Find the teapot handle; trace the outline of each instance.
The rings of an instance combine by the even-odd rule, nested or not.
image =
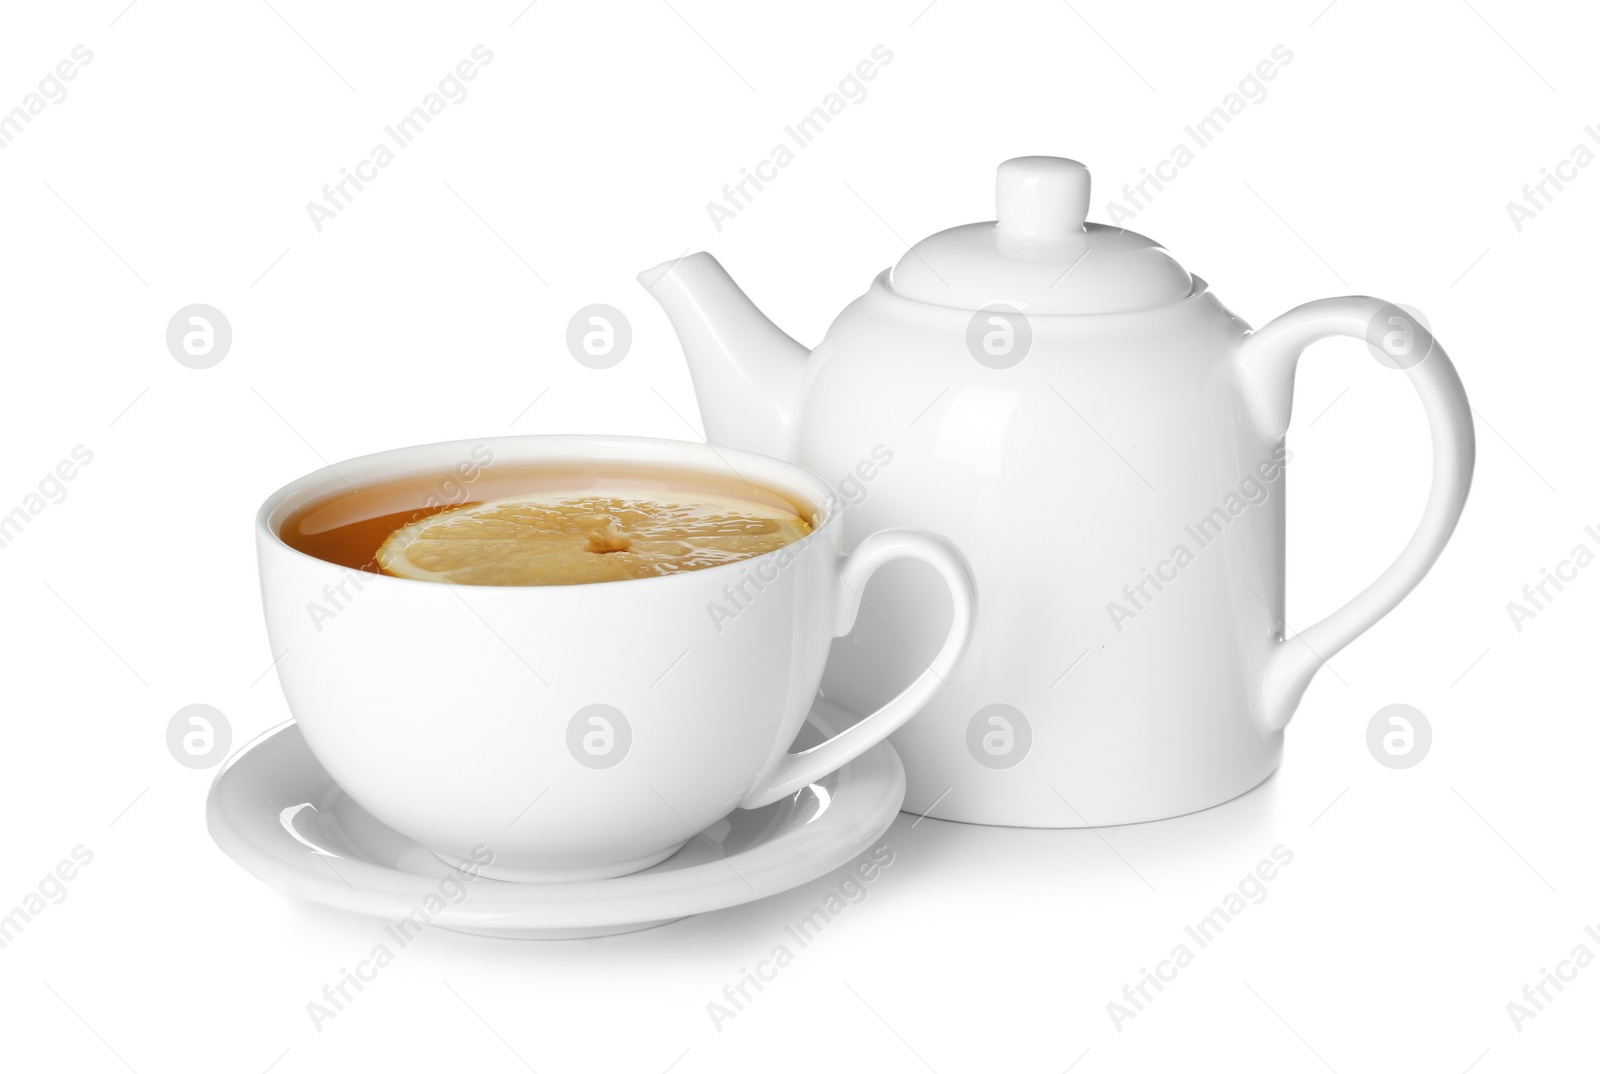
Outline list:
[[[1405,372],[1418,393],[1430,426],[1433,455],[1432,483],[1420,523],[1397,559],[1373,582],[1340,609],[1289,639],[1279,638],[1267,660],[1254,712],[1259,727],[1268,734],[1283,730],[1315,672],[1329,658],[1391,611],[1419,582],[1439,556],[1462,514],[1474,466],[1475,438],[1472,414],[1456,369],[1428,329],[1398,307],[1372,297],[1354,296],[1312,301],[1291,310],[1241,340],[1233,357],[1238,379],[1256,426],[1271,440],[1281,440],[1289,424],[1295,373],[1301,354],[1311,343],[1334,336],[1347,336],[1366,341],[1382,338],[1391,364]],[[1408,345],[1398,351],[1389,351],[1387,341],[1397,336]]]

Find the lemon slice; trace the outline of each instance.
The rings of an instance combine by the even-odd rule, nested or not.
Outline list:
[[[393,532],[376,552],[377,565],[386,573],[410,579],[472,585],[564,585],[653,577],[713,567],[770,552],[803,538],[812,530],[808,523],[789,511],[749,501],[706,494],[638,490],[546,492],[464,506],[417,520]]]

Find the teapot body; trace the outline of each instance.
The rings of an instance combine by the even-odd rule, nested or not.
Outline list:
[[[977,582],[978,612],[972,644],[934,700],[892,738],[908,770],[907,810],[944,819],[1015,826],[1074,827],[1145,821],[1199,810],[1244,793],[1274,772],[1283,732],[1262,716],[1264,672],[1283,631],[1285,450],[1282,435],[1252,419],[1231,360],[1248,329],[1197,281],[1191,296],[1156,310],[1086,316],[972,312],[903,298],[881,277],[837,319],[807,363],[793,445],[796,461],[833,483],[843,501],[846,546],[886,526],[918,527],[944,535],[965,553]],[[885,567],[871,582],[854,633],[835,642],[822,692],[853,711],[870,711],[928,666],[949,626],[950,601],[917,563]]]
[[[1305,302],[1252,332],[1159,244],[1121,228],[1086,222],[1090,179],[1084,165],[1065,158],[1034,156],[1003,161],[996,173],[996,220],[962,225],[923,238],[835,320],[822,344],[810,352],[766,319],[708,253],[687,254],[639,275],[679,329],[710,441],[793,459],[832,483],[842,503],[847,545],[884,528],[911,527],[944,535],[966,554],[979,592],[973,641],[927,708],[893,734],[908,774],[907,810],[946,819],[1016,826],[1075,827],[1147,821],[1196,811],[1236,797],[1266,779],[1280,762],[1284,726],[1321,665],[1393,609],[1427,574],[1453,533],[1465,505],[1476,455],[1473,416],[1456,368],[1426,326],[1405,308],[1365,295]],[[1416,391],[1430,430],[1433,477],[1417,528],[1388,568],[1335,612],[1286,638],[1284,604],[1286,443],[1297,363],[1307,346],[1330,337],[1358,341]],[[828,698],[857,712],[874,710],[929,668],[953,615],[943,588],[916,563],[893,563],[874,575],[851,634],[834,642],[822,684]]]

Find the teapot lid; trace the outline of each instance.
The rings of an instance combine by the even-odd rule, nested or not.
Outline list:
[[[975,310],[1002,303],[1027,314],[1088,314],[1138,311],[1165,305],[1191,294],[1194,279],[1166,250],[1142,235],[1107,225],[1085,223],[1090,195],[1089,169],[1075,160],[1043,156],[1024,156],[1002,162],[997,175],[997,220],[963,225],[933,234],[912,247],[893,269],[889,285],[895,293],[933,305]]]

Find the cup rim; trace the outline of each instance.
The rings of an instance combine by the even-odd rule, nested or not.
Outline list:
[[[256,533],[286,552],[339,572],[351,569],[295,549],[280,537],[279,525],[292,511],[344,487],[359,487],[362,473],[381,472],[385,480],[435,471],[441,459],[460,461],[462,453],[483,444],[495,450],[498,463],[500,446],[547,447],[551,450],[522,456],[523,462],[533,458],[668,464],[724,477],[730,469],[740,480],[764,486],[771,491],[798,497],[820,517],[806,537],[769,552],[698,570],[650,577],[579,583],[561,586],[487,586],[474,588],[523,590],[578,589],[621,582],[633,584],[682,584],[697,575],[711,576],[742,569],[787,551],[791,556],[837,525],[841,500],[826,480],[797,464],[761,454],[694,441],[605,434],[509,434],[412,445],[375,452],[325,465],[279,487],[263,501],[255,517]],[[389,583],[432,586],[439,583],[373,572],[371,577]],[[405,464],[414,460],[415,471],[407,471]]]

